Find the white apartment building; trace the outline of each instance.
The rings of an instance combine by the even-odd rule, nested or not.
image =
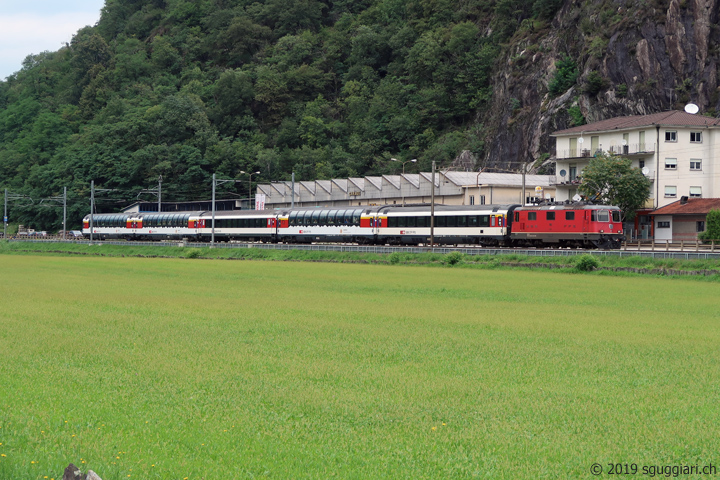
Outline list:
[[[612,152],[631,159],[634,166],[642,169],[652,182],[648,209],[663,207],[683,197],[696,198],[720,197],[720,119],[689,114],[681,111],[670,111],[650,115],[619,117],[555,132],[551,136],[556,138],[556,178],[554,182],[558,202],[570,199],[577,193],[579,182],[578,177],[597,151]]]

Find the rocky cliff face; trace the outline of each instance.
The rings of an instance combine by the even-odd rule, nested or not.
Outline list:
[[[496,75],[492,109],[478,113],[487,130],[485,166],[508,165],[518,169],[522,163],[554,155],[554,140],[548,136],[554,131],[576,125],[583,120],[588,123],[616,116],[652,113],[672,109],[682,109],[687,102],[698,104],[701,114],[716,115],[720,110],[718,90],[718,62],[720,54],[720,28],[718,24],[718,0],[645,0],[626,2],[582,2],[568,0],[549,25],[526,25],[524,31],[517,32]],[[575,85],[556,96],[549,94],[548,85],[555,74],[557,61],[565,56],[575,60],[578,76]]]

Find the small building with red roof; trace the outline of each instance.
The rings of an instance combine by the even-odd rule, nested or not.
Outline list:
[[[704,231],[707,214],[712,210],[720,210],[720,198],[692,198],[684,196],[681,199],[651,212],[650,214],[653,219],[654,235],[655,241],[665,242],[696,241],[699,233]]]

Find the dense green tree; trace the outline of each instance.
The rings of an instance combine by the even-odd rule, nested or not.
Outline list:
[[[633,167],[630,159],[611,154],[602,153],[595,156],[583,170],[581,175],[582,181],[578,190],[589,199],[595,202],[608,205],[614,205],[620,207],[626,219],[633,219],[637,210],[642,207],[649,198],[651,182],[638,168]]]
[[[712,209],[707,215],[705,223],[705,231],[697,235],[702,240],[709,242],[713,241],[717,243],[720,242],[720,210]]]
[[[474,124],[477,110],[487,106],[492,90],[492,71],[503,46],[527,17],[550,18],[555,7],[552,0],[503,0],[493,4],[474,0],[459,3],[449,0],[373,0],[328,2],[315,0],[106,0],[98,25],[83,28],[59,51],[29,55],[21,70],[0,85],[0,167],[4,175],[1,184],[35,196],[54,195],[67,185],[78,199],[87,194],[90,180],[117,191],[114,202],[100,203],[100,208],[114,209],[153,185],[162,174],[164,199],[187,200],[207,196],[208,180],[214,172],[236,177],[241,170],[263,172],[252,180],[289,179],[293,171],[300,180],[387,172],[387,166],[378,159],[394,156],[413,156],[428,168],[431,161],[449,162],[463,149],[482,155],[482,126]],[[29,210],[22,211],[27,222],[51,222],[52,215]],[[577,80],[566,74],[560,89]]]

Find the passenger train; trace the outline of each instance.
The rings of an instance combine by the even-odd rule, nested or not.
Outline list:
[[[428,245],[432,236],[435,244],[498,246],[569,246],[585,248],[619,248],[624,238],[619,207],[578,203],[534,206],[506,205],[486,205],[464,206],[436,205],[433,213],[430,206],[399,206],[395,205],[347,207],[285,208],[258,211],[252,210],[216,212],[213,226],[212,212],[96,214],[92,216],[92,235],[97,239],[160,240],[183,239],[191,241],[223,241],[291,243],[334,242],[366,244],[415,245]],[[83,233],[87,238],[91,232],[91,219],[89,214],[83,220]]]

